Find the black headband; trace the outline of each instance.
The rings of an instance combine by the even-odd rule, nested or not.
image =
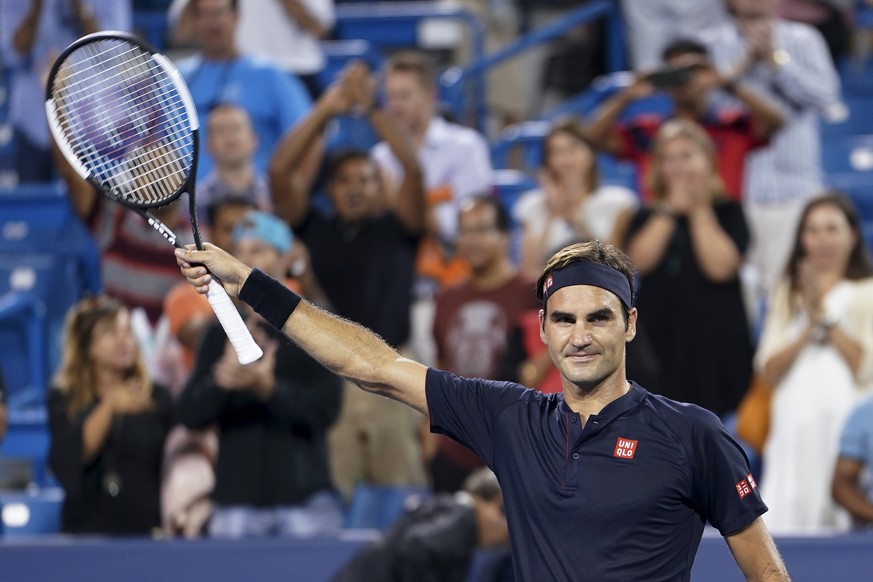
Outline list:
[[[632,299],[630,285],[626,276],[616,269],[602,264],[585,261],[578,261],[572,263],[560,270],[556,270],[549,274],[543,285],[542,293],[543,299],[543,309],[545,309],[548,298],[559,289],[567,286],[582,285],[596,286],[615,294],[626,308],[630,309],[632,305]]]

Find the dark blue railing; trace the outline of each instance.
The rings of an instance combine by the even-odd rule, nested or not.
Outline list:
[[[472,92],[474,105],[472,116],[475,124],[480,130],[484,130],[486,115],[486,97],[484,85],[481,80],[487,71],[536,46],[560,37],[576,27],[603,18],[607,19],[606,48],[607,66],[608,72],[625,70],[626,64],[621,18],[616,3],[608,0],[595,0],[562,16],[559,20],[525,34],[516,41],[493,53],[475,58],[465,67],[453,67],[443,74],[440,81],[442,98],[447,111],[456,119],[470,119],[468,97]],[[477,82],[479,90],[469,91],[468,83]]]

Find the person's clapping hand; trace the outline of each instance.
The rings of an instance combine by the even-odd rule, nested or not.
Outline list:
[[[267,400],[272,394],[275,384],[275,356],[279,345],[276,341],[268,337],[260,326],[249,323],[248,326],[254,340],[262,348],[264,355],[258,360],[250,364],[244,365],[240,363],[237,355],[231,344],[227,342],[223,355],[216,363],[213,368],[213,377],[216,384],[219,388],[229,391],[250,390],[258,397],[263,400]]]
[[[131,378],[115,388],[108,393],[109,400],[113,413],[123,415],[136,415],[146,412],[155,408],[155,404],[150,394],[138,379]]]
[[[341,75],[341,82],[353,105],[354,111],[361,115],[365,115],[373,109],[375,105],[376,95],[376,83],[370,72],[369,67],[362,61],[358,60],[354,60],[346,66]]]

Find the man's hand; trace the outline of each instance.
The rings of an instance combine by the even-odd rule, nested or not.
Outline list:
[[[196,249],[195,245],[188,245],[183,249],[175,249],[176,258],[182,272],[198,293],[205,294],[208,290],[208,285],[214,276],[230,296],[238,297],[240,290],[250,274],[252,269],[236,259],[231,255],[218,247],[209,243],[204,243],[204,250],[200,251]]]

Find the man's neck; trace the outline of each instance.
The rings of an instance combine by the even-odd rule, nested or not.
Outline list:
[[[680,119],[686,119],[698,123],[701,117],[706,113],[707,107],[706,101],[702,100],[696,103],[675,104],[675,116]]]
[[[595,387],[589,390],[577,386],[563,381],[563,389],[564,399],[568,407],[575,412],[579,413],[584,424],[591,415],[599,414],[607,405],[626,394],[630,389],[630,385],[622,368]]]
[[[430,125],[433,121],[433,115],[423,122],[416,125],[416,127],[410,127],[409,131],[416,149],[419,150],[423,147]]]
[[[201,55],[204,60],[220,62],[235,60],[239,56],[235,47],[226,47],[224,48],[209,50],[205,50],[201,51]]]
[[[251,187],[254,182],[255,172],[251,163],[244,163],[237,165],[216,166],[215,170],[220,180],[229,187],[233,191],[239,193]]]
[[[475,270],[471,273],[470,284],[473,289],[481,291],[490,291],[501,287],[504,285],[516,275],[517,271],[508,258],[503,257],[497,261],[479,270]]]

